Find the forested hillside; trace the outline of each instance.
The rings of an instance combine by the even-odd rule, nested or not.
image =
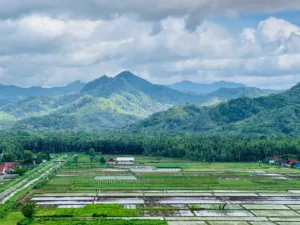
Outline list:
[[[157,112],[164,111],[174,106],[189,103],[199,105],[214,105],[227,100],[243,96],[252,97],[263,96],[267,94],[259,89],[246,87],[233,89],[229,88],[224,88],[212,93],[204,95],[181,92],[162,85],[155,85],[127,71],[125,71],[112,78],[105,76],[99,78],[86,84],[79,93],[63,95],[47,96],[34,96],[4,105],[0,108],[0,129],[10,129],[17,130],[21,129],[27,131],[34,130],[69,130],[76,131],[80,130],[89,131],[95,131],[109,129],[122,128],[145,118]],[[50,89],[54,94],[56,89]],[[77,82],[77,86],[82,83]]]
[[[66,86],[61,87],[45,88],[37,86],[28,88],[22,88],[17,86],[9,85],[1,85],[0,83],[0,106],[11,102],[15,102],[30,97],[42,97],[40,96],[48,97],[46,96],[51,97],[60,95],[64,95],[74,93],[78,93],[84,86],[86,84],[79,81],[74,81],[76,82],[71,83]]]
[[[189,104],[174,107],[164,112],[157,113],[131,127],[134,130],[163,131],[172,130],[206,132],[226,132],[230,131],[234,133],[244,133],[267,134],[278,133],[299,135],[300,131],[300,84],[282,93],[253,99],[244,97],[226,102],[213,107],[201,107]]]

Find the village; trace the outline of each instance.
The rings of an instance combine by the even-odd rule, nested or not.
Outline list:
[[[36,166],[46,162],[46,161],[50,159],[50,155],[41,153],[34,154],[30,151],[26,151],[25,150],[24,155],[22,160],[15,161],[8,161],[4,154],[2,152],[0,155],[0,161],[1,159],[0,166],[0,185],[8,182],[13,179],[15,179],[19,177],[24,175],[26,172],[31,170],[36,167]]]
[[[295,168],[300,169],[300,160],[294,157],[289,158],[280,156],[273,156],[269,158],[269,164],[272,165],[280,166],[288,168]]]

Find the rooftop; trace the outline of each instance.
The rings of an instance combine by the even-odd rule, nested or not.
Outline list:
[[[119,161],[134,161],[134,157],[117,157],[116,160]]]

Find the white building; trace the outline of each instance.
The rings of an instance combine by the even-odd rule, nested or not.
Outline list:
[[[116,158],[116,164],[134,164],[134,158],[132,157],[120,157]]]

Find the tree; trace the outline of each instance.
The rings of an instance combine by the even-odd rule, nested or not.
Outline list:
[[[103,156],[100,158],[100,162],[103,166],[106,162],[106,161],[104,157]]]
[[[37,153],[36,156],[35,160],[36,164],[41,164],[43,161],[44,155],[41,153]]]
[[[90,162],[92,163],[94,160],[95,156],[90,156]]]
[[[96,155],[95,149],[94,148],[90,148],[89,151],[89,153],[88,154],[93,157]]]
[[[5,162],[11,162],[15,161],[15,156],[14,155],[10,153],[5,153],[7,154],[3,154],[2,161]]]
[[[33,217],[36,212],[36,205],[35,201],[30,201],[28,202],[23,206],[22,211],[21,209],[23,215],[27,218],[33,218]]]
[[[26,171],[26,169],[25,168],[17,167],[15,168],[14,169],[14,173],[20,175],[18,176],[23,176]]]
[[[89,151],[89,153],[88,153],[90,156],[90,161],[93,162],[96,155],[95,149],[94,148],[90,148]]]
[[[31,164],[33,161],[33,153],[31,151],[27,150],[25,150],[23,154],[23,162],[26,164]]]
[[[75,155],[74,157],[74,161],[77,167],[78,161],[78,155]]]

